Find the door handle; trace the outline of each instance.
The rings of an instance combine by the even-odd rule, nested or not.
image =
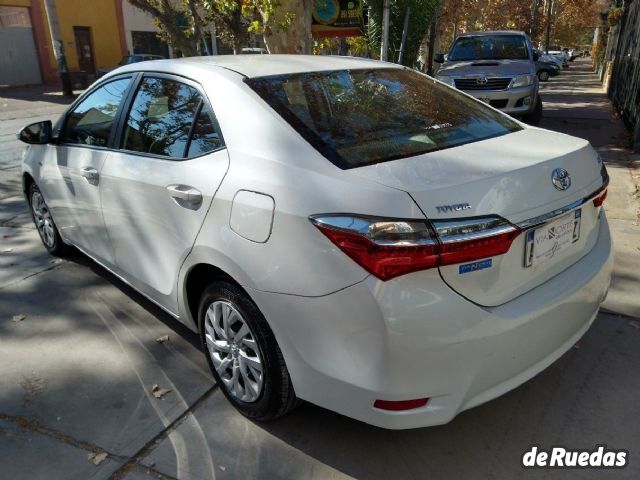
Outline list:
[[[166,187],[171,197],[181,200],[190,204],[198,204],[202,202],[202,193],[198,190],[192,187],[184,185],[170,185]]]
[[[99,175],[98,171],[94,168],[90,167],[85,167],[80,170],[81,174],[90,184],[95,185],[98,183],[99,179]]]

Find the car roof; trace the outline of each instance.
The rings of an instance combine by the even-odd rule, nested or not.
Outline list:
[[[481,36],[502,35],[513,35],[526,36],[526,33],[522,31],[508,30],[495,30],[493,31],[474,31],[462,33],[459,34],[458,37],[471,36]]]
[[[315,55],[267,54],[265,55],[221,55],[194,57],[186,57],[177,59],[157,60],[148,63],[144,62],[124,66],[118,69],[116,73],[123,73],[129,71],[165,71],[169,73],[177,73],[188,74],[190,69],[201,70],[212,70],[223,68],[233,71],[250,78],[264,76],[335,70],[377,68],[405,68],[396,64],[356,57]]]

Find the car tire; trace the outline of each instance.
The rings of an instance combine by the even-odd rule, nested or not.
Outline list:
[[[539,94],[537,97],[536,103],[532,112],[524,116],[523,120],[529,125],[536,126],[540,124],[542,117],[543,109],[542,100]]]
[[[538,76],[540,81],[545,82],[549,80],[550,75],[548,71],[546,70],[542,70],[538,72]]]
[[[39,235],[44,246],[50,254],[57,256],[63,256],[69,253],[70,247],[64,243],[54,222],[49,209],[40,190],[35,183],[31,183],[28,190],[28,201],[30,213]]]
[[[269,421],[283,416],[301,403],[296,397],[284,359],[273,333],[256,304],[237,286],[229,282],[216,282],[209,285],[202,294],[198,310],[199,329],[202,347],[213,375],[217,384],[230,403],[243,415],[256,421]]]

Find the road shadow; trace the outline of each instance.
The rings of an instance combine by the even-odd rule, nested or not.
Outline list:
[[[5,99],[18,100],[26,102],[44,102],[62,105],[69,105],[75,100],[82,91],[75,91],[73,96],[64,96],[58,86],[42,85],[36,85],[32,86],[10,87],[4,86],[0,87],[0,105]]]

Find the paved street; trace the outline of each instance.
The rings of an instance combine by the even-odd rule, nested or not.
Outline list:
[[[3,479],[104,479],[349,478],[375,479],[448,478],[567,478],[567,471],[521,469],[521,454],[533,444],[591,449],[600,444],[630,451],[630,463],[624,470],[576,470],[575,478],[640,478],[640,377],[637,370],[640,363],[640,202],[635,182],[640,183],[640,157],[625,150],[627,134],[583,59],[543,87],[544,127],[587,138],[599,149],[609,168],[612,182],[606,204],[617,253],[612,289],[600,315],[582,340],[547,370],[507,395],[461,414],[448,425],[407,431],[384,431],[305,403],[288,417],[267,425],[247,421],[231,408],[213,382],[196,336],[80,253],[62,261],[47,255],[29,218],[19,185],[20,146],[13,135],[18,128],[38,119],[55,118],[68,100],[43,88],[0,89],[0,461]],[[153,385],[172,390],[160,399],[151,394]],[[169,341],[156,341],[167,334]]]

